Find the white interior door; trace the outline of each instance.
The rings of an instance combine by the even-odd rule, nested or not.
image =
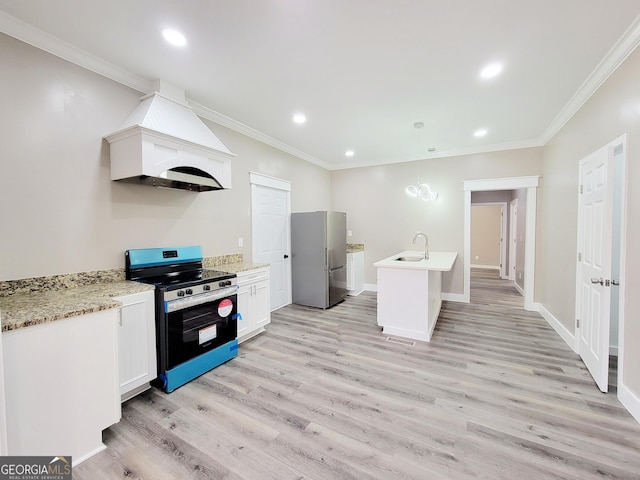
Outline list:
[[[610,285],[611,273],[612,203],[612,182],[613,176],[609,164],[609,147],[604,147],[580,162],[580,187],[578,217],[577,320],[576,331],[578,338],[578,351],[584,362],[601,391],[608,392],[609,340],[611,289]]]
[[[508,279],[517,282],[516,258],[517,260],[517,238],[518,234],[517,229],[517,220],[518,200],[515,199],[510,202],[509,245],[509,272]]]
[[[271,311],[291,303],[291,272],[289,255],[290,251],[290,183],[285,181],[251,173],[252,201],[252,232],[253,262],[270,264],[270,297]]]

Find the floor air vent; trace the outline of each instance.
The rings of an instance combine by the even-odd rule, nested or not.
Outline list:
[[[415,341],[408,340],[404,339],[391,337],[386,337],[386,341],[407,346],[413,346],[415,345]]]

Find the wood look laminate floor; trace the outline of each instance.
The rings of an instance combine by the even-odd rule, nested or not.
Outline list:
[[[123,405],[122,420],[103,434],[107,449],[74,468],[73,479],[278,479],[357,479],[640,479],[640,426],[611,394],[600,393],[580,360],[538,314],[522,310],[522,299],[511,282],[499,280],[495,271],[474,270],[472,277],[472,304],[444,303],[431,343],[409,342],[384,336],[376,325],[376,295],[368,291],[326,311],[292,305],[274,312],[266,333],[240,345],[240,356],[167,395],[153,388]]]

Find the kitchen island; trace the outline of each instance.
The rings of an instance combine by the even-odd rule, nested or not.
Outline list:
[[[430,341],[441,307],[442,272],[451,270],[458,254],[454,252],[430,252],[429,258],[425,259],[425,253],[421,251],[404,251],[381,260],[373,264],[377,269],[377,287],[378,291],[377,322],[386,334],[424,341]]]

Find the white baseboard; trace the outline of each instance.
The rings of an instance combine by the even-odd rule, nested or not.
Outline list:
[[[514,281],[513,283],[517,291],[523,296],[525,295],[525,293],[523,289]]]
[[[632,392],[623,384],[619,382],[618,387],[618,398],[621,403],[629,412],[635,419],[636,421],[640,423],[640,398]]]
[[[77,466],[81,463],[93,456],[106,449],[107,447],[103,444],[102,444],[94,450],[78,458],[73,457],[72,463],[72,467],[76,467]]]
[[[578,352],[575,339],[575,335],[568,330],[560,323],[558,319],[541,304],[539,303],[534,304],[535,308],[547,322],[575,353],[579,353]]]
[[[382,330],[383,334],[401,337],[405,338],[409,338],[413,340],[417,340],[427,342],[431,341],[430,340],[428,333],[424,332],[405,329],[394,327],[384,326]]]
[[[490,265],[483,265],[471,264],[470,267],[471,268],[487,269],[496,270],[500,270],[500,266]]]
[[[467,303],[464,294],[459,294],[442,292],[441,295],[441,299],[443,300],[462,303]]]
[[[376,292],[378,291],[377,286],[377,284],[366,284],[365,282],[364,286],[364,290],[367,291]]]
[[[362,289],[356,290],[347,290],[347,295],[352,296],[357,296],[361,294],[361,293],[366,290],[363,287]]]

